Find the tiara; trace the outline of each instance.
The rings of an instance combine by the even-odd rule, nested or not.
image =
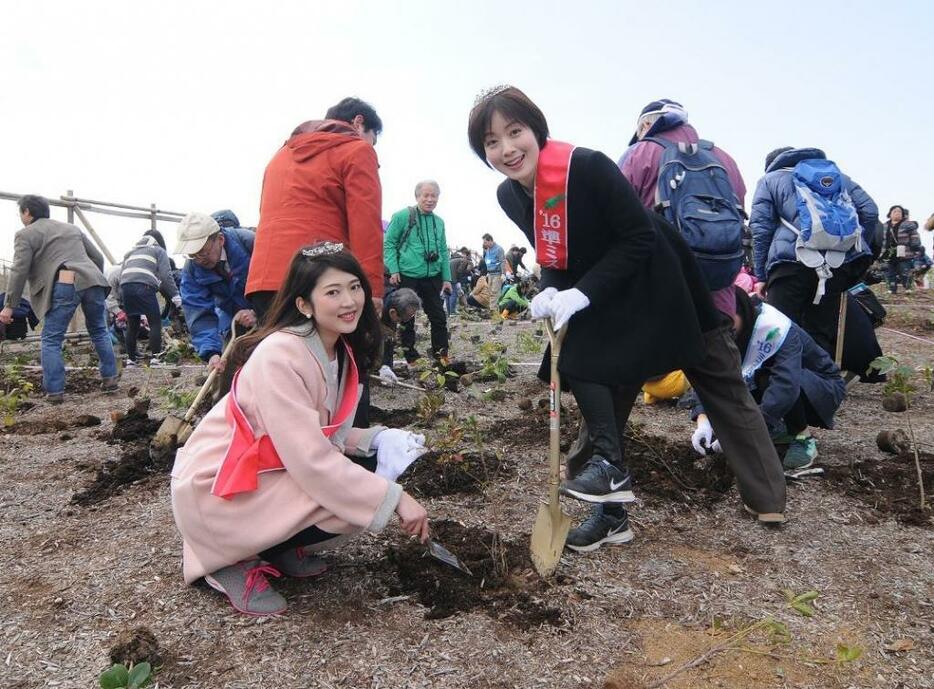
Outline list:
[[[336,254],[344,250],[344,244],[325,241],[312,247],[301,250],[302,256],[310,258],[325,255]]]
[[[509,84],[502,84],[486,89],[478,93],[477,97],[475,99],[473,107],[475,108],[483,102],[513,87]]]

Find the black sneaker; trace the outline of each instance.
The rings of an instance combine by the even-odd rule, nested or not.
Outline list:
[[[604,544],[620,544],[632,541],[634,536],[629,524],[628,513],[622,509],[622,516],[614,516],[605,512],[604,505],[598,504],[593,507],[590,515],[581,525],[569,531],[566,542],[568,548],[577,552],[589,552],[597,549]]]
[[[561,494],[588,502],[600,503],[611,502],[634,502],[635,498],[632,490],[630,473],[619,469],[600,456],[595,455],[586,464],[581,472],[573,479],[562,482],[559,489]]]

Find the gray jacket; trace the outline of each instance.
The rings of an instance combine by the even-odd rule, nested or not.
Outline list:
[[[159,245],[155,238],[148,236],[143,236],[127,253],[124,258],[119,283],[122,286],[132,282],[144,284],[162,292],[167,299],[171,299],[179,293],[172,274],[167,252]]]
[[[53,290],[57,272],[60,266],[75,272],[75,289],[79,291],[95,286],[109,288],[102,272],[104,261],[103,256],[84,233],[77,226],[43,217],[35,221],[17,232],[15,237],[13,265],[9,278],[6,303],[18,304],[28,280],[30,286],[32,307],[42,319],[51,307]]]

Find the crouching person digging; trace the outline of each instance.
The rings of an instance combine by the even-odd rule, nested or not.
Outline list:
[[[274,300],[262,329],[238,340],[227,369],[233,375],[229,393],[208,413],[178,454],[172,474],[173,512],[183,539],[184,579],[189,584],[201,578],[228,598],[237,611],[253,615],[275,615],[286,610],[286,601],[269,585],[269,576],[314,577],[327,568],[317,553],[364,530],[380,532],[396,514],[404,531],[426,542],[430,531],[426,510],[394,481],[424,450],[424,437],[379,426],[367,429],[351,427],[361,391],[360,373],[378,361],[381,334],[369,284],[358,262],[338,244],[323,243],[299,251],[293,258],[287,278]]]

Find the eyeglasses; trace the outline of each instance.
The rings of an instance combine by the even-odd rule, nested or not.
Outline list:
[[[208,257],[208,253],[219,235],[216,233],[207,239],[205,243],[199,251],[193,254],[187,254],[187,258],[194,260],[204,259]]]

